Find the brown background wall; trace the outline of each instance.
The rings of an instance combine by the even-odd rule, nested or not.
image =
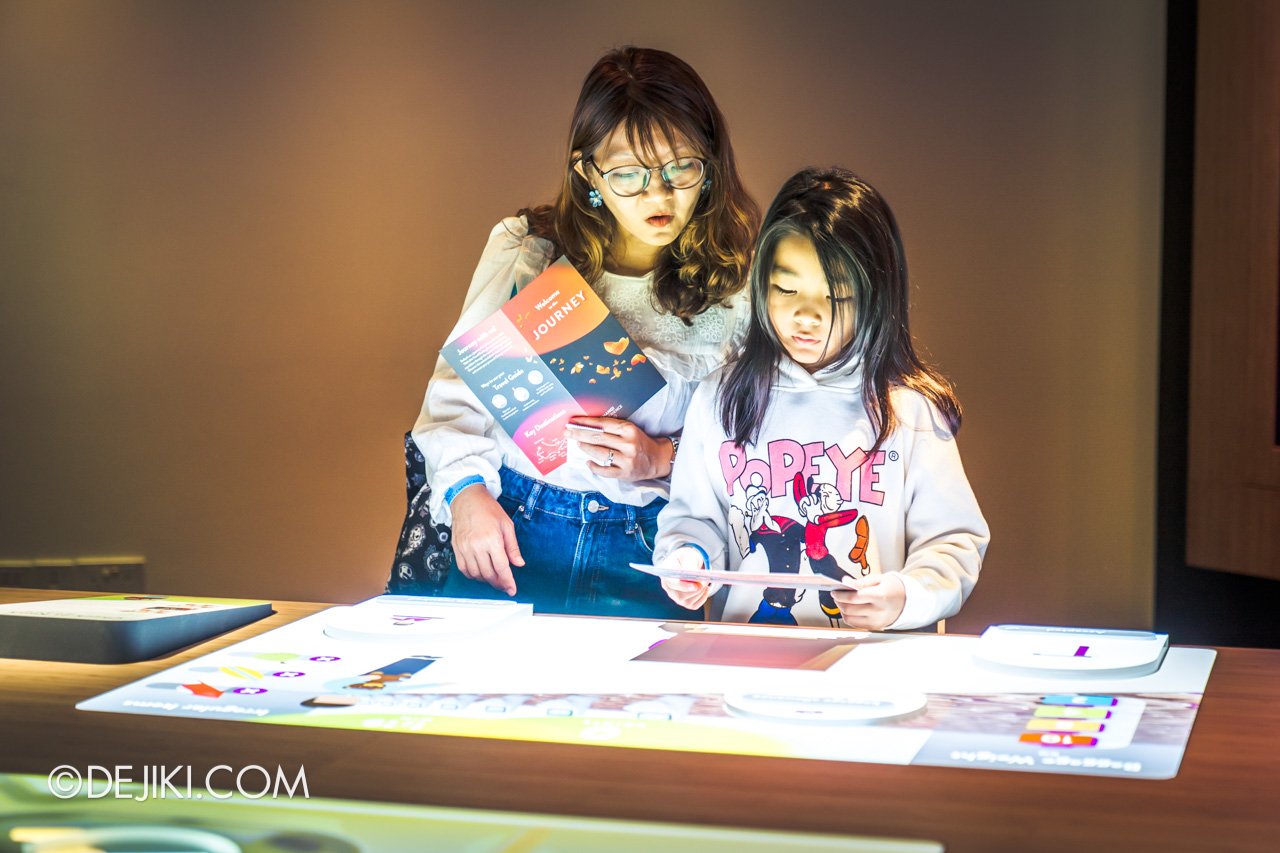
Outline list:
[[[554,191],[570,111],[582,76],[601,51],[626,41],[674,50],[703,74],[729,120],[746,181],[763,206],[785,177],[802,165],[839,163],[859,171],[890,197],[904,230],[916,293],[914,328],[926,351],[956,380],[967,414],[960,440],[967,468],[994,532],[982,582],[953,629],[976,630],[995,620],[1149,626],[1152,606],[1164,13],[1163,2],[799,2],[222,4],[5,2],[0,11],[0,559],[131,552],[147,557],[151,591],[353,601],[381,591],[403,507],[400,436],[413,421],[436,350],[453,321],[488,228],[499,218]]]

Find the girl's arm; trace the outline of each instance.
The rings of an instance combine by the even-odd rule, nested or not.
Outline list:
[[[422,409],[413,430],[414,439],[423,454],[431,492],[430,512],[437,523],[452,524],[449,502],[467,486],[483,485],[493,498],[500,494],[499,472],[503,454],[495,436],[495,420],[442,356],[428,385]],[[471,282],[460,317],[448,339],[452,340],[498,309],[510,298],[515,283],[524,284],[540,273],[550,259],[550,244],[529,235],[523,219],[509,218],[498,224],[492,231]]]
[[[890,629],[908,629],[922,626],[957,613],[976,583],[989,539],[989,530],[964,471],[955,440],[930,404],[917,394],[901,392],[894,401],[903,415],[906,476],[904,500],[906,561],[899,575],[905,590],[905,607]]]

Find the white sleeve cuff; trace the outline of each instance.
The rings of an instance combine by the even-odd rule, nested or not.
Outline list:
[[[724,562],[725,552],[723,547],[706,548],[701,542],[687,536],[676,536],[662,541],[655,550],[653,558],[654,564],[657,565],[681,547],[691,546],[702,552],[707,561],[709,569],[721,570],[725,568]]]
[[[908,573],[898,572],[897,574],[903,585],[906,598],[903,610],[897,619],[884,630],[911,630],[937,621],[942,616],[936,612],[936,597],[918,580]]]

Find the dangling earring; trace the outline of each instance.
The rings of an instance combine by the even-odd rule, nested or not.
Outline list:
[[[709,176],[704,182],[701,188],[700,193],[702,195],[706,195],[711,187],[712,181]]]
[[[602,206],[603,202],[602,196],[598,189],[593,188],[589,190],[587,195],[590,206],[594,208],[598,208]]]

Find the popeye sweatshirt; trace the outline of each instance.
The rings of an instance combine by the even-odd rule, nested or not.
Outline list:
[[[976,583],[990,534],[963,468],[955,439],[935,407],[917,392],[899,386],[890,395],[899,423],[879,449],[868,455],[876,436],[861,393],[861,375],[856,365],[810,373],[784,356],[757,441],[741,448],[728,437],[720,421],[719,389],[728,367],[713,374],[696,389],[687,414],[680,449],[672,475],[670,504],[660,513],[654,560],[657,564],[682,545],[695,544],[706,550],[713,568],[747,572],[865,577],[879,573],[898,572],[906,591],[905,608],[889,629],[914,629],[956,614]],[[722,621],[789,623],[824,626],[839,624],[839,615],[829,595],[812,588],[799,590],[728,584],[712,593],[713,614]]]

